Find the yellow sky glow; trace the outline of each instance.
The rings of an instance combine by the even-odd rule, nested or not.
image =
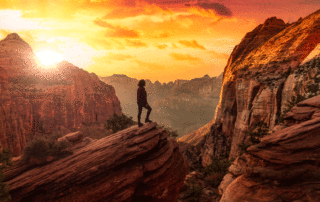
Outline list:
[[[54,63],[62,58],[85,70],[95,73],[99,76],[109,76],[113,74],[124,74],[139,79],[149,79],[153,81],[167,82],[179,79],[190,79],[204,75],[217,76],[221,74],[233,49],[241,40],[243,36],[265,20],[265,16],[274,16],[272,12],[282,10],[282,19],[287,20],[294,19],[292,11],[286,10],[288,6],[282,8],[280,4],[274,4],[275,8],[271,7],[266,14],[254,1],[245,5],[236,4],[230,0],[225,0],[224,4],[208,1],[204,4],[200,1],[130,0],[109,1],[105,0],[97,1],[84,0],[80,1],[70,0],[44,1],[29,0],[27,5],[23,0],[0,0],[0,35],[3,39],[8,33],[17,32],[33,49],[43,63]],[[315,10],[313,5],[305,5],[303,12],[297,8],[297,18],[302,14],[308,14]],[[256,8],[256,14],[247,12],[248,8]]]

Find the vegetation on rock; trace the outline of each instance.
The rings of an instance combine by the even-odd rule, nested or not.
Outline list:
[[[187,202],[201,202],[201,198],[203,190],[203,187],[201,185],[197,184],[193,178],[189,178],[189,185],[186,190],[184,196],[184,201]]]
[[[213,159],[212,157],[212,162],[208,166],[203,169],[202,168],[202,173],[203,173],[205,177],[205,181],[211,186],[214,188],[218,188],[218,187],[222,180],[225,174],[226,175],[228,172],[228,168],[230,167],[231,163],[232,162],[227,159],[219,159],[215,157]]]
[[[56,142],[55,140],[43,138],[44,137],[38,137],[33,140],[27,144],[23,151],[22,157],[22,161],[25,163],[29,163],[30,160],[33,159],[37,160],[41,162],[46,161],[49,156],[53,157],[62,158],[71,153],[72,152],[67,151],[68,143],[63,141],[61,142]]]
[[[247,143],[243,142],[243,143],[238,144],[238,146],[240,150],[240,155],[242,155],[244,153],[246,153],[248,147],[252,145],[258,144],[260,143],[260,139],[268,134],[268,128],[266,123],[262,121],[260,121],[256,123],[249,129],[248,133],[249,137],[249,142]]]
[[[105,124],[105,128],[109,130],[112,130],[113,133],[115,133],[119,131],[127,128],[136,124],[135,120],[134,122],[132,118],[133,117],[129,117],[122,113],[121,115],[116,115],[118,114],[114,113],[113,116],[108,119]]]

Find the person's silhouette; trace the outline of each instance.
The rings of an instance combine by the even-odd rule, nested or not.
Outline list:
[[[139,127],[143,126],[143,125],[140,120],[141,119],[141,115],[143,107],[147,109],[148,110],[147,113],[145,121],[146,123],[151,122],[152,122],[149,118],[150,114],[152,110],[152,109],[148,103],[147,100],[147,93],[144,87],[146,84],[145,80],[140,80],[138,84],[139,87],[137,91],[137,95],[138,111],[138,125]]]

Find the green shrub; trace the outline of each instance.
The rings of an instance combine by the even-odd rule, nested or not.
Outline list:
[[[252,125],[254,126],[250,128],[248,132],[249,138],[249,142],[247,143],[242,143],[238,144],[238,146],[240,150],[240,155],[241,155],[246,152],[248,147],[252,145],[258,144],[260,143],[260,139],[268,134],[268,128],[266,123],[262,121],[260,121]]]
[[[296,96],[292,96],[290,100],[288,102],[285,109],[284,109],[283,113],[279,115],[279,116],[276,120],[276,124],[283,124],[284,122],[284,115],[287,113],[295,106],[300,102],[301,102],[307,99],[307,97],[306,96],[298,95]]]
[[[218,159],[217,157],[213,157],[215,158],[212,158],[212,162],[206,167],[202,169],[202,173],[204,174],[206,182],[212,186],[213,188],[217,188],[221,182],[223,178],[228,172],[228,168],[230,167],[231,163],[232,162],[227,159]]]
[[[114,115],[107,120],[105,124],[105,128],[109,130],[111,129],[113,133],[115,133],[119,131],[127,128],[131,126],[136,124],[136,122],[132,120],[132,117],[129,117],[124,114],[118,115],[114,113]]]
[[[44,161],[50,156],[61,158],[66,156],[67,155],[71,153],[65,150],[68,147],[67,142],[57,142],[53,140],[49,140],[44,138],[35,138],[35,139],[27,144],[23,151],[22,157],[22,161],[26,163],[28,163],[32,157],[33,158],[42,161]]]
[[[189,181],[189,185],[186,190],[185,193],[184,197],[184,201],[189,202],[200,202],[203,200],[201,200],[203,189],[204,188],[200,185],[197,185],[194,179],[193,178],[189,178],[188,181]]]
[[[5,201],[11,200],[11,197],[9,193],[9,190],[6,184],[4,183],[3,182],[5,176],[4,175],[4,171],[3,171],[6,167],[11,165],[11,152],[10,150],[6,150],[4,149],[0,154],[0,164],[1,162],[0,169],[0,202]]]

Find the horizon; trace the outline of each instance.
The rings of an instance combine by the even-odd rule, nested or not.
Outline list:
[[[217,77],[223,72],[232,51],[245,35],[267,19],[275,16],[281,19],[286,23],[291,23],[318,10],[320,3],[306,0],[283,1],[279,3],[274,0],[267,2],[259,0],[243,3],[239,1],[223,0],[218,1],[202,0],[195,1],[185,0],[178,1],[152,0],[135,0],[111,2],[112,1],[83,0],[76,3],[72,0],[41,3],[31,0],[29,5],[18,0],[8,1],[1,0],[0,11],[1,20],[0,27],[0,37],[5,38],[7,34],[14,32],[19,34],[32,48],[34,53],[38,55],[45,53],[43,64],[49,64],[59,61],[47,56],[53,55],[69,62],[91,73],[92,72],[101,77],[111,76],[115,74],[123,74],[136,79],[148,79],[153,82],[166,83],[177,80],[189,80],[202,77],[207,74],[211,77]]]

